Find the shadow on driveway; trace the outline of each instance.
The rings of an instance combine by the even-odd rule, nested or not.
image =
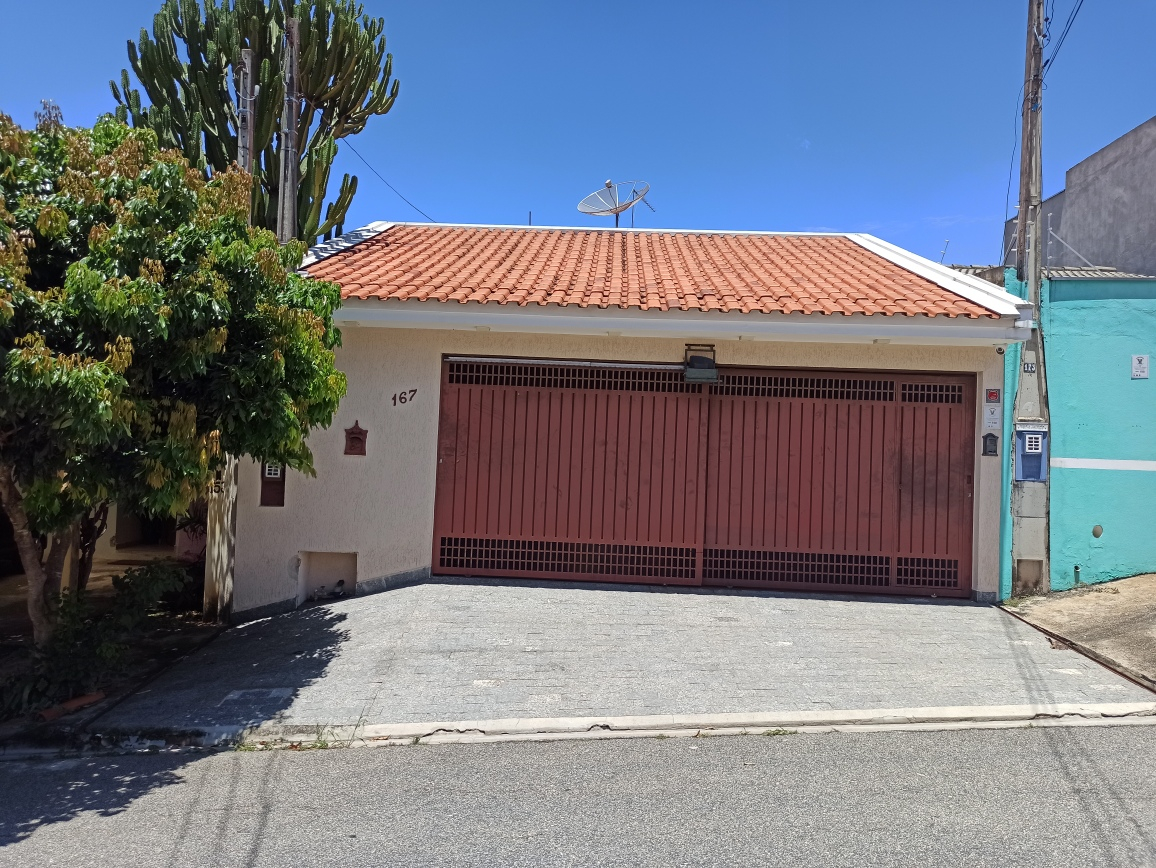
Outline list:
[[[322,678],[350,635],[341,625],[348,616],[323,605],[234,627],[89,723],[89,733],[111,736],[130,728],[132,732],[160,737],[199,731],[212,735],[215,728],[223,732],[274,719],[292,704],[300,691]]]

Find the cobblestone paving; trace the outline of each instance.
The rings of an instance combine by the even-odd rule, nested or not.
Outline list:
[[[189,727],[272,721],[310,725],[568,716],[779,711],[1037,703],[1152,701],[1152,695],[1072,651],[1053,649],[1047,638],[994,607],[911,599],[829,598],[768,593],[721,593],[483,582],[426,584],[311,608],[232,629],[98,721],[101,727]]]

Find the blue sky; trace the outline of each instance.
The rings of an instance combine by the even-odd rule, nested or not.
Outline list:
[[[1027,0],[763,2],[462,2],[363,0],[369,13],[384,16],[402,94],[390,115],[373,120],[354,145],[392,183],[439,222],[524,223],[530,210],[536,225],[609,225],[575,211],[576,202],[608,178],[648,180],[657,212],[640,211],[637,225],[688,228],[867,231],[937,260],[948,238],[947,261],[986,263],[997,259],[1022,71]],[[1156,113],[1156,5],[1148,0],[1087,0],[1047,81],[1045,100],[1045,193],[1062,188],[1064,170]],[[5,0],[0,35],[0,109],[29,124],[41,97],[56,100],[71,123],[89,123],[113,105],[107,83],[126,63],[124,42],[150,23],[160,0],[19,3]],[[423,219],[380,183],[347,148],[338,164],[362,179],[346,228],[379,219]],[[1056,32],[1076,0],[1055,0]]]

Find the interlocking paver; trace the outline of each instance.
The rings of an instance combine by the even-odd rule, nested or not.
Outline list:
[[[312,725],[557,716],[742,712],[1041,703],[1151,701],[1152,695],[1071,650],[1055,650],[1044,636],[993,607],[906,599],[835,599],[767,593],[688,593],[578,585],[552,586],[477,582],[425,584],[303,610],[230,630],[100,720],[107,727],[184,727],[229,725],[252,720]],[[238,702],[224,700],[234,690],[258,691]]]

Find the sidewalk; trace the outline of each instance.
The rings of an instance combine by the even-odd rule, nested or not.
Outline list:
[[[1156,574],[1147,574],[1039,597],[1028,598],[1007,606],[1008,610],[1034,625],[1059,637],[1156,691]]]
[[[1047,637],[995,607],[912,599],[830,598],[769,593],[699,593],[598,586],[477,582],[426,584],[311,608],[232,629],[93,723],[95,732],[190,731],[237,732],[246,727],[378,727],[422,722],[740,714],[746,715],[956,707],[1039,706],[1151,703],[1156,697],[1072,650],[1053,648]]]

